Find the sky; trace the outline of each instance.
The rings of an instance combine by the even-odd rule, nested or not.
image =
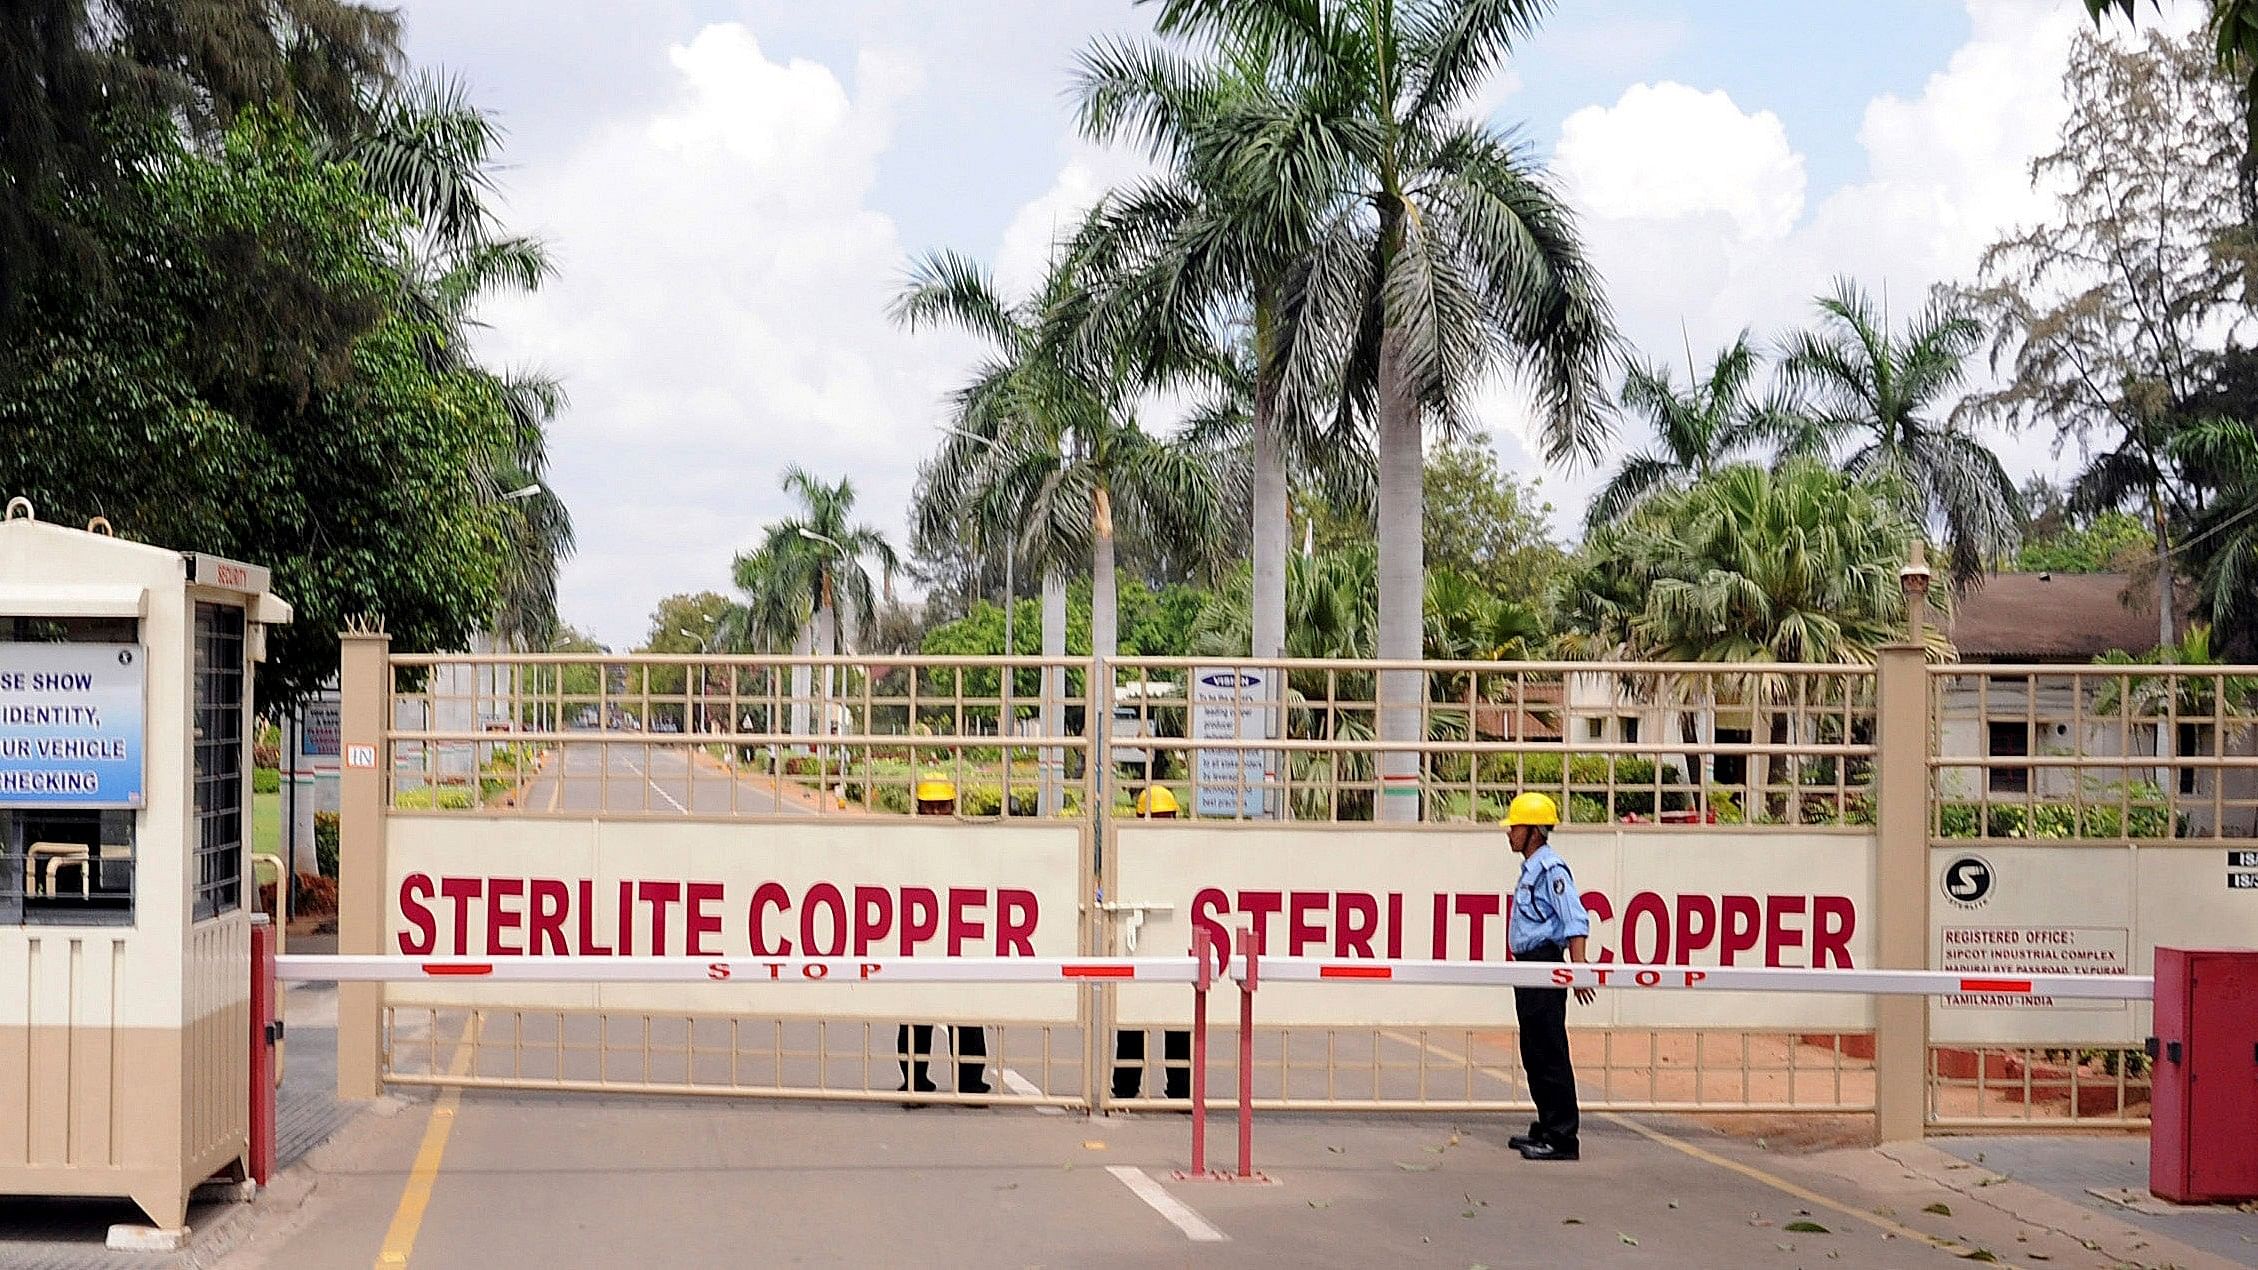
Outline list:
[[[863,517],[902,545],[908,491],[979,345],[955,333],[897,331],[883,313],[915,254],[952,247],[993,263],[1006,287],[1029,282],[1057,234],[1110,185],[1145,170],[1144,156],[1082,142],[1065,92],[1076,54],[1097,36],[1146,32],[1150,10],[1119,0],[403,0],[411,59],[459,78],[508,131],[500,199],[507,224],[548,241],[560,272],[539,294],[489,302],[479,340],[488,359],[560,374],[572,403],[551,433],[552,481],[573,513],[581,546],[560,579],[563,618],[618,649],[638,645],[662,595],[728,587],[730,559],[792,508],[780,478],[794,463],[825,479],[852,477]],[[2045,212],[2025,173],[2062,125],[2065,53],[2086,22],[2079,0],[1575,0],[1526,41],[1478,100],[1498,126],[1517,129],[1569,196],[1626,335],[1642,356],[1685,369],[1746,328],[1764,343],[1809,320],[1812,298],[1846,275],[1909,314],[1935,285],[1969,277],[1984,246]],[[1565,540],[1606,470],[1548,468],[1533,456],[1527,412],[1511,383],[1483,392],[1478,413],[1508,466],[1541,480]],[[2045,437],[1991,437],[2014,475],[2060,469]]]

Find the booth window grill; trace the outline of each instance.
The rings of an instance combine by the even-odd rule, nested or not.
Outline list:
[[[137,816],[132,808],[100,809],[20,807],[0,809],[0,924],[131,925],[134,919],[134,868]],[[45,644],[60,643],[133,644],[140,642],[139,622],[128,617],[44,617],[0,616],[0,642]]]
[[[197,824],[195,918],[201,920],[240,908],[243,860],[244,668],[244,610],[233,606],[197,603],[194,616],[195,812]]]

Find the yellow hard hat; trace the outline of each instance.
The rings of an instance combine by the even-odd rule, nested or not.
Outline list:
[[[920,802],[954,801],[957,795],[953,783],[940,772],[926,772],[920,779],[915,788],[915,800]]]
[[[1152,786],[1139,793],[1136,802],[1136,812],[1138,816],[1171,815],[1180,813],[1180,805],[1170,789],[1165,786]]]
[[[1558,806],[1552,798],[1542,793],[1526,792],[1515,797],[1509,805],[1504,820],[1505,826],[1556,826],[1559,822]]]

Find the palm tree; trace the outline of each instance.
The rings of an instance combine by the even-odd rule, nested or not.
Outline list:
[[[1955,588],[1965,590],[2015,548],[2020,532],[2020,505],[2014,487],[1995,454],[1942,411],[1965,377],[1966,363],[1983,336],[1976,320],[1942,301],[1932,301],[1897,335],[1862,287],[1839,278],[1831,295],[1819,298],[1820,326],[1788,336],[1781,351],[1782,378],[1800,399],[1794,408],[1816,448],[1829,454],[1846,442],[1854,447],[1842,463],[1846,471],[1885,490],[1906,517],[1922,528],[1942,524],[1948,544]]]
[[[1288,299],[1307,338],[1333,341],[1328,354],[1300,360],[1324,379],[1300,386],[1312,394],[1337,381],[1342,412],[1371,416],[1377,429],[1380,658],[1417,659],[1423,623],[1421,439],[1428,417],[1447,428],[1466,426],[1465,395],[1485,371],[1505,363],[1534,390],[1552,458],[1593,453],[1607,431],[1605,376],[1617,349],[1612,321],[1568,211],[1521,143],[1469,118],[1469,100],[1549,5],[1540,0],[1401,0],[1380,5],[1333,0],[1164,0],[1157,29],[1203,38],[1227,56],[1266,61],[1278,91],[1249,99],[1228,114],[1223,144],[1248,153],[1291,145],[1313,175],[1310,184],[1335,190],[1314,233],[1307,278]],[[1421,675],[1394,671],[1381,677],[1379,731],[1387,743],[1419,740]],[[1384,820],[1418,819],[1418,752],[1385,752],[1381,765],[1396,795],[1382,800]]]
[[[502,133],[492,118],[472,105],[461,82],[424,74],[390,84],[374,98],[358,130],[321,143],[325,153],[353,166],[372,195],[406,213],[411,225],[388,264],[406,310],[419,321],[422,358],[435,373],[476,375],[490,382],[502,407],[504,440],[489,453],[476,481],[502,521],[501,599],[490,632],[507,647],[546,648],[556,632],[556,572],[575,544],[570,514],[547,482],[546,431],[567,401],[559,382],[534,370],[489,371],[471,356],[472,311],[480,300],[496,293],[536,291],[555,270],[539,239],[504,233],[492,208]]]
[[[1291,149],[1237,146],[1229,128],[1235,111],[1275,96],[1265,64],[1244,54],[1204,61],[1148,41],[1104,40],[1083,54],[1078,77],[1084,132],[1097,141],[1134,137],[1174,168],[1137,184],[1099,206],[1075,247],[1097,291],[1091,314],[1097,338],[1138,348],[1155,364],[1197,364],[1219,325],[1244,328],[1244,357],[1221,369],[1226,390],[1245,386],[1233,438],[1246,444],[1251,457],[1252,656],[1277,657],[1285,644],[1288,465],[1316,466],[1344,451],[1321,438],[1313,415],[1287,396],[1288,365],[1304,352],[1291,295],[1305,281],[1312,238],[1331,193],[1321,171]]]
[[[877,589],[863,560],[876,560],[887,592],[900,565],[897,553],[876,528],[850,522],[857,496],[848,478],[829,485],[795,465],[786,469],[782,487],[800,502],[799,515],[769,525],[763,544],[753,556],[738,558],[738,583],[748,591],[748,608],[772,635],[774,620],[785,614],[808,613],[812,619],[795,634],[794,652],[833,656],[852,649],[857,633],[875,621]],[[808,663],[794,666],[792,733],[805,733],[809,682]],[[833,667],[824,667],[824,700],[832,698]]]
[[[1628,456],[1592,503],[1586,523],[1592,529],[1619,520],[1645,498],[1707,478],[1721,464],[1781,431],[1775,407],[1750,398],[1750,389],[1760,361],[1745,330],[1716,356],[1706,377],[1692,380],[1683,390],[1676,386],[1667,367],[1632,365],[1618,397],[1625,408],[1644,416],[1654,430],[1659,448]],[[1689,352],[1689,377],[1694,375]]]
[[[1064,657],[1067,573],[1086,558],[1092,570],[1092,653],[1104,659],[1117,651],[1116,542],[1122,528],[1204,557],[1215,540],[1222,486],[1198,449],[1161,443],[1142,431],[1133,415],[1134,397],[1143,382],[1126,354],[1091,347],[1073,335],[1086,296],[1075,257],[1054,258],[1035,291],[1014,303],[1004,300],[989,272],[959,254],[941,251],[920,259],[891,308],[893,319],[912,330],[946,322],[985,337],[993,347],[988,359],[954,400],[955,424],[921,476],[915,513],[922,531],[936,535],[967,527],[981,540],[1004,540],[1041,570],[1043,656]],[[1065,694],[1064,668],[1052,667],[1041,695],[1044,734],[1059,735]],[[1048,753],[1040,809],[1050,815],[1062,801],[1058,771],[1063,753]]]
[[[2181,539],[2197,577],[2198,599],[2212,622],[2246,653],[2258,638],[2258,429],[2247,421],[2213,417],[2184,425],[2173,438],[2172,448],[2181,465],[2214,494],[2191,519]]]

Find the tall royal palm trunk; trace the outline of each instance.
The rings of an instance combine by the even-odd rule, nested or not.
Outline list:
[[[1401,334],[1389,332],[1382,336],[1379,357],[1377,530],[1378,570],[1377,655],[1383,661],[1413,661],[1421,655],[1424,621],[1423,536],[1423,446],[1421,410],[1403,366]],[[1425,691],[1420,671],[1385,671],[1378,676],[1377,738],[1384,742],[1415,742],[1423,739],[1420,703]],[[1421,819],[1418,778],[1423,756],[1414,749],[1390,749],[1379,754],[1380,790],[1375,819],[1400,822]]]
[[[826,587],[826,602],[819,606],[815,619],[814,649],[819,655],[834,656],[838,653],[836,613],[829,601]],[[827,736],[832,730],[835,667],[826,663],[821,669],[820,716],[817,722],[816,731]]]
[[[1067,615],[1067,582],[1063,571],[1047,565],[1041,585],[1041,654],[1047,661],[1041,675],[1041,701],[1038,715],[1040,732],[1046,738],[1059,736],[1062,731],[1066,680],[1062,660],[1065,655]],[[1040,750],[1041,781],[1038,807],[1043,816],[1055,816],[1063,807],[1063,750],[1053,747]]]
[[[810,704],[812,689],[811,664],[804,660],[796,660],[792,663],[790,675],[790,719],[789,730],[792,736],[806,736],[810,731]],[[816,624],[812,620],[801,625],[794,636],[791,651],[794,658],[805,658],[814,651],[816,636]]]
[[[1095,657],[1109,660],[1118,652],[1118,611],[1115,540],[1110,494],[1101,486],[1095,491],[1093,502],[1092,649]]]
[[[1252,425],[1253,486],[1251,535],[1253,558],[1251,655],[1258,659],[1281,656],[1284,642],[1286,595],[1286,559],[1289,535],[1286,461],[1277,428],[1278,373],[1270,366],[1270,316],[1267,305],[1258,305],[1256,312],[1256,362]]]

